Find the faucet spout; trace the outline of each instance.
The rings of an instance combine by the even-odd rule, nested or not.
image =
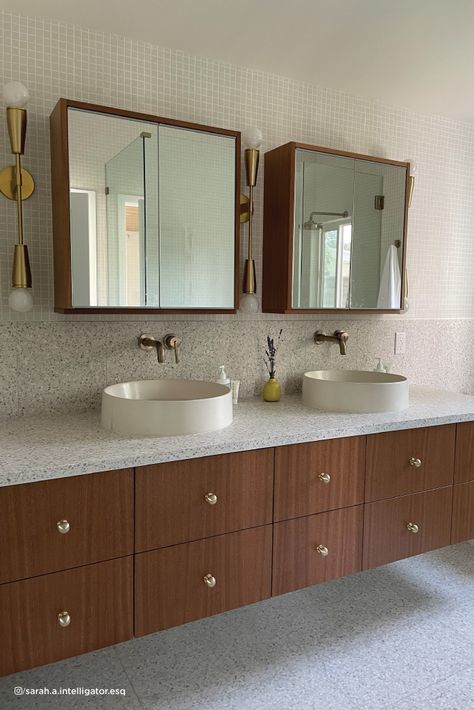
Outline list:
[[[161,340],[159,340],[150,335],[145,334],[141,334],[137,339],[138,341],[138,345],[142,350],[149,351],[154,348],[156,349],[158,362],[161,364],[165,362],[165,348]]]
[[[319,345],[324,342],[334,342],[339,344],[340,354],[345,356],[347,353],[347,342],[349,337],[348,333],[342,330],[336,330],[333,335],[329,335],[319,330],[314,333],[314,342]]]

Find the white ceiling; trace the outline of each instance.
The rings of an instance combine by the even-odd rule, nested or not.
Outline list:
[[[110,32],[181,50],[187,53],[231,62],[346,91],[356,95],[378,99],[426,113],[435,113],[474,122],[474,0],[252,0],[134,0],[130,4],[123,0],[15,0],[14,11],[33,16],[50,17],[76,23],[95,30]]]

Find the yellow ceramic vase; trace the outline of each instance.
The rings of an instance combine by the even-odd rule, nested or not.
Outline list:
[[[280,401],[281,395],[281,386],[277,379],[271,377],[265,384],[263,390],[263,397],[264,401],[271,402],[275,402]]]

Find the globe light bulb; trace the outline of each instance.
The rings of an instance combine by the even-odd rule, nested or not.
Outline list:
[[[255,294],[246,294],[246,293],[242,295],[240,302],[240,311],[247,313],[257,313],[259,308],[258,300]]]
[[[405,162],[411,163],[410,164],[410,175],[413,176],[415,175],[417,169],[417,165],[415,161],[411,159],[407,158]]]
[[[242,139],[244,147],[252,149],[259,149],[261,145],[263,140],[263,136],[261,130],[255,127],[250,127],[244,131],[242,135]]]
[[[11,309],[17,312],[24,313],[30,311],[33,307],[33,298],[30,289],[24,288],[15,288],[10,292],[8,302]]]
[[[28,89],[21,83],[17,81],[13,81],[6,84],[3,88],[3,96],[5,104],[9,108],[24,108],[27,104],[30,97]]]

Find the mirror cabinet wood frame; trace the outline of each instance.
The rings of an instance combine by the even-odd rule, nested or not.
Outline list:
[[[59,313],[74,314],[122,314],[185,313],[199,314],[206,313],[235,313],[239,306],[240,282],[240,174],[241,133],[237,131],[183,121],[78,101],[61,98],[56,105],[50,117],[51,171],[52,187],[53,237],[54,267],[54,310]],[[228,136],[235,138],[235,189],[234,274],[234,308],[170,308],[148,307],[73,307],[70,225],[70,195],[68,135],[68,108],[72,108],[108,115],[209,133]]]
[[[406,287],[406,263],[407,223],[409,200],[409,185],[410,163],[397,161],[296,142],[290,142],[265,153],[264,162],[264,210],[262,312],[292,314],[319,313],[335,314],[352,313],[394,314],[403,313],[402,309],[313,309],[292,307],[294,221],[295,198],[295,176],[296,150],[300,149],[401,167],[406,169],[401,287],[401,304],[403,304]]]

